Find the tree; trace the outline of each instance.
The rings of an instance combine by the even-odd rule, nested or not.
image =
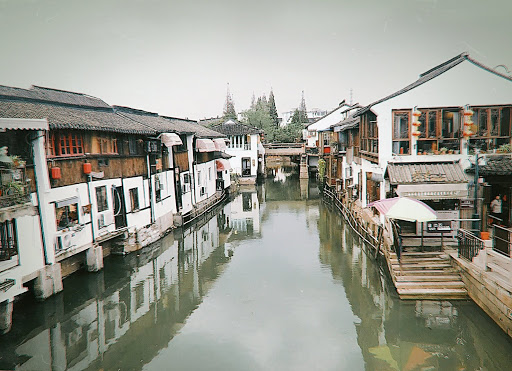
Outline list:
[[[234,102],[230,93],[229,87],[229,83],[228,83],[226,100],[223,113],[223,117],[225,120],[230,119],[237,119],[237,114],[235,110],[234,103]]]
[[[307,114],[307,110],[304,95],[304,91],[302,91],[302,96],[300,105],[298,110],[299,112],[299,117],[297,118],[298,122],[305,124],[309,123],[308,117]]]
[[[276,107],[275,100],[272,88],[269,95],[268,104],[269,114],[276,128],[278,128],[279,124],[277,108]]]

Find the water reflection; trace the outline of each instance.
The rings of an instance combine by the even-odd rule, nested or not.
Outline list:
[[[166,236],[151,248],[125,257],[108,257],[105,270],[96,274],[78,274],[65,280],[65,289],[63,293],[43,303],[37,303],[28,298],[15,306],[12,331],[1,338],[0,369],[33,370],[139,369],[153,358],[181,329],[189,316],[199,305],[234,253],[233,241],[256,237],[261,234],[258,197],[254,188],[252,192],[244,191],[216,215],[193,226],[189,229]]]
[[[151,248],[129,256],[107,258],[104,271],[94,274],[79,274],[66,279],[64,292],[43,303],[37,303],[27,299],[15,306],[12,331],[0,338],[0,369],[33,370],[160,370],[164,369],[281,370],[338,369],[397,370],[512,370],[510,339],[473,303],[456,301],[399,301],[384,273],[340,219],[318,200],[316,183],[308,182],[307,187],[292,173],[283,181],[270,178],[263,186],[243,189],[237,197],[214,215],[203,219],[191,228],[166,236]]]
[[[391,285],[388,281],[388,277],[362,249],[360,243],[348,229],[340,218],[325,207],[322,206],[318,223],[321,238],[320,259],[325,269],[329,269],[334,280],[343,286],[353,311],[361,320],[356,326],[358,343],[362,349],[367,370],[500,370],[511,369],[512,361],[509,356],[512,346],[510,338],[499,329],[474,303],[467,301],[430,301],[426,300],[400,301]]]

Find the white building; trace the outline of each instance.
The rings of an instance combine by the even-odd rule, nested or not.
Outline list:
[[[238,174],[244,181],[255,182],[257,175],[263,173],[264,169],[264,149],[261,140],[262,130],[230,119],[223,123],[212,126],[212,129],[224,135],[229,141],[225,152],[232,157],[229,160],[232,173]]]

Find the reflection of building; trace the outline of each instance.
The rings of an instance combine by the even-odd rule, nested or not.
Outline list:
[[[383,369],[479,369],[485,364],[496,370],[510,368],[509,351],[510,342],[507,335],[500,333],[488,318],[483,318],[483,312],[472,303],[422,300],[412,301],[401,301],[388,281],[388,277],[380,271],[375,261],[360,243],[355,234],[342,222],[340,217],[323,207],[318,222],[321,242],[320,253],[320,262],[330,268],[334,281],[342,284],[354,315],[360,319],[356,326],[357,338],[365,360],[366,368],[374,370]]]
[[[230,206],[231,216],[228,224],[235,234],[239,234],[245,237],[248,236],[259,236],[261,232],[260,223],[261,225],[260,206],[256,191],[248,191],[242,190],[238,196],[231,202]]]
[[[196,309],[229,260],[224,254],[224,246],[220,243],[219,218],[215,216],[192,226],[181,234],[181,230],[166,236],[151,249],[143,250],[137,255],[130,255],[111,262],[112,266],[96,275],[87,277],[87,285],[65,291],[53,301],[44,302],[25,310],[35,310],[38,314],[35,320],[4,336],[5,346],[0,349],[0,369],[35,370],[43,369],[80,370],[88,368],[119,369],[133,369],[148,363],[175,335],[186,321],[187,317]],[[11,334],[23,343],[7,340]],[[45,319],[39,313],[52,313]],[[140,342],[145,338],[152,340]],[[20,336],[20,331],[27,333]]]

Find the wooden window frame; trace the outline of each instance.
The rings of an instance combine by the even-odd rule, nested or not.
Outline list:
[[[472,107],[473,113],[472,120],[476,126],[476,134],[470,138],[470,147],[473,152],[476,144],[478,144],[478,148],[483,152],[496,150],[502,144],[511,144],[512,114],[512,105],[498,105],[494,106],[476,106]],[[502,130],[503,120],[503,116],[504,110],[508,110],[508,131],[504,136]],[[497,110],[497,129],[496,127],[497,134],[493,133],[492,128],[492,114],[493,110]],[[480,129],[481,120],[481,113],[485,112],[485,119],[486,129],[484,133]]]
[[[139,194],[138,187],[133,188],[129,189],[130,203],[131,207],[131,211],[135,211],[139,210],[140,206],[139,199]]]
[[[65,157],[82,156],[85,154],[84,147],[84,142],[82,133],[74,131],[66,130],[58,131],[53,131],[48,134],[48,139],[46,145],[46,151],[48,157]]]
[[[108,199],[106,186],[99,186],[95,188],[95,189],[97,205],[97,210],[98,212],[102,212],[108,210]],[[104,195],[103,193],[104,190]]]

